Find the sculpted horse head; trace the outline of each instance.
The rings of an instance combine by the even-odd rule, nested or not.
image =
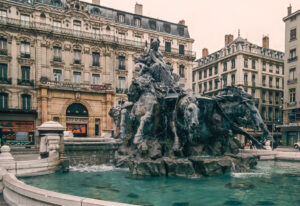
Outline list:
[[[265,136],[272,141],[274,141],[272,136],[268,130],[266,125],[263,120],[258,110],[255,105],[255,102],[252,96],[247,93],[241,89],[236,87],[231,86],[225,88],[221,91],[219,96],[215,97],[216,100],[227,116],[236,124],[241,127],[247,128],[251,128],[257,131],[261,129]]]

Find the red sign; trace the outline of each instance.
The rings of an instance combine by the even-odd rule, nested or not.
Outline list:
[[[81,124],[67,124],[67,131],[72,131],[73,134],[86,134],[87,129],[86,127],[88,126]]]
[[[0,121],[0,128],[2,128],[2,131],[5,132],[33,132],[34,130],[34,122],[28,121]]]

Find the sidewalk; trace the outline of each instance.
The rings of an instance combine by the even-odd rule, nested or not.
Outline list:
[[[276,149],[272,151],[273,150],[254,149],[241,149],[240,152],[242,154],[254,154],[260,156],[260,159],[263,160],[277,160],[296,161],[300,161],[300,151],[292,148],[276,148]]]

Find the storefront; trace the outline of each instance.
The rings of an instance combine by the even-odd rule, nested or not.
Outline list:
[[[286,146],[294,146],[294,142],[295,143],[299,141],[300,141],[300,123],[291,123],[284,125],[280,126],[282,134],[282,144]]]
[[[74,137],[87,137],[88,135],[88,125],[89,121],[88,112],[87,108],[83,105],[79,103],[73,103],[67,108],[66,115],[66,123],[67,131],[71,131],[73,133]]]
[[[5,144],[16,145],[32,145],[35,143],[34,132],[35,124],[36,112],[34,111],[30,111],[26,112],[22,111],[9,111],[4,113],[0,113],[0,127],[1,133],[0,131],[1,137],[7,143]]]

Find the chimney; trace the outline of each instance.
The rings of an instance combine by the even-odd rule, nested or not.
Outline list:
[[[287,9],[288,16],[292,14],[292,8],[291,3]]]
[[[181,20],[177,23],[181,25],[185,25],[185,20]]]
[[[92,4],[99,5],[100,5],[100,0],[92,0]]]
[[[269,49],[269,37],[267,36],[263,36],[262,41],[262,47],[265,48]]]
[[[203,48],[202,51],[202,58],[206,57],[207,55],[208,57],[209,52],[208,54],[208,49],[207,48]]]
[[[136,3],[135,6],[135,14],[139,15],[143,15],[143,5],[141,4]]]
[[[231,34],[226,34],[225,37],[225,46],[226,46],[233,41],[234,36]]]

